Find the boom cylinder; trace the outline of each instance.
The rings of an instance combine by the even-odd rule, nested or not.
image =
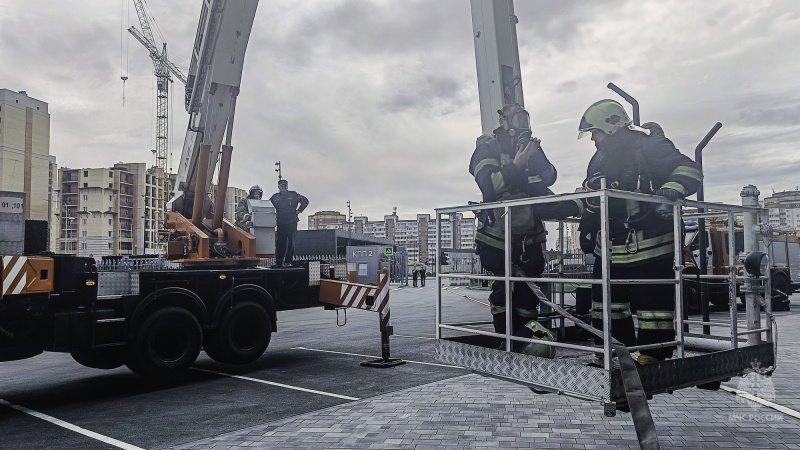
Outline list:
[[[214,212],[212,228],[217,229],[221,228],[223,223],[224,208],[226,203],[226,198],[229,176],[233,147],[229,145],[223,145],[219,172],[217,194],[215,198]]]
[[[197,174],[191,223],[197,227],[200,227],[204,218],[202,213],[206,194],[205,189],[209,165],[209,158],[211,147],[209,144],[200,144],[197,167]]]

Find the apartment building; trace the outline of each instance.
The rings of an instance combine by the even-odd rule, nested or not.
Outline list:
[[[356,233],[378,238],[389,239],[399,246],[405,247],[408,253],[408,258],[410,262],[432,263],[436,258],[436,251],[437,231],[436,220],[429,214],[417,214],[415,219],[400,219],[395,207],[391,215],[385,215],[382,221],[371,221],[365,216],[356,216],[352,222],[347,222],[345,216],[337,211],[321,211],[309,216],[309,229],[330,229],[351,230]],[[475,218],[466,218],[461,214],[457,214],[453,218],[442,220],[442,237],[441,248],[446,249],[474,249],[475,223]]]
[[[57,169],[55,156],[50,156],[50,117],[47,103],[29,96],[25,91],[16,92],[8,89],[0,89],[0,191],[25,192],[25,218],[29,220],[38,220],[47,221],[52,232],[58,232],[51,222],[54,212],[52,201],[53,183],[57,183]],[[55,241],[51,239],[49,247],[54,251]]]
[[[763,201],[763,207],[769,210],[769,222],[771,225],[800,230],[800,189],[793,191],[787,191],[774,193],[769,197],[765,197]]]
[[[87,168],[77,169],[63,168],[59,169],[60,201],[60,236],[58,240],[58,252],[97,257],[112,255],[160,254],[164,251],[158,230],[165,219],[164,206],[170,191],[170,177],[163,173],[162,169],[154,167],[148,169],[145,163],[119,163],[109,168]]]
[[[320,211],[308,216],[308,230],[337,229],[343,229],[342,224],[347,223],[347,217],[343,214],[337,211]]]

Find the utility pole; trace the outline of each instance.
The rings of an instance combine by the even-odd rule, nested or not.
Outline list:
[[[274,170],[278,173],[279,183],[282,179],[281,166],[281,162],[279,161],[274,164],[278,167]]]

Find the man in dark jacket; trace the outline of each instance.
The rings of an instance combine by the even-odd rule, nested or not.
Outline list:
[[[518,104],[509,104],[498,110],[500,127],[494,130],[494,136],[485,135],[478,138],[470,163],[469,169],[481,191],[483,202],[494,202],[508,199],[553,194],[548,189],[556,180],[557,172],[542,150],[539,139],[531,136],[529,114]],[[545,264],[542,245],[546,242],[546,233],[542,219],[551,219],[560,214],[565,217],[579,214],[579,203],[565,202],[561,206],[541,205],[529,227],[523,234],[512,236],[511,262],[522,269],[528,276],[537,277],[543,272]],[[496,276],[505,276],[505,230],[503,220],[491,210],[484,210],[478,216],[478,230],[476,234],[476,252],[480,257],[482,266]],[[525,282],[515,282],[513,288],[512,297],[512,333],[522,336],[524,326],[538,316],[538,299]],[[506,333],[505,282],[494,280],[489,298],[495,331],[502,334]],[[523,208],[514,208],[511,212],[512,217]]]
[[[421,285],[421,287],[425,287],[426,275],[426,271],[425,267],[423,267],[419,269],[419,273]]]
[[[586,110],[579,126],[579,138],[590,134],[597,149],[588,166],[584,189],[588,191],[599,189],[603,177],[607,188],[658,195],[671,200],[681,199],[696,192],[702,180],[702,175],[699,165],[678,151],[672,142],[654,128],[647,129],[635,126],[621,105],[613,100],[600,100]],[[674,238],[672,209],[659,208],[656,203],[611,199],[609,203],[611,250],[610,273],[612,279],[674,279]],[[674,340],[674,285],[614,284],[611,288],[611,311],[612,335],[626,346],[652,344]],[[601,260],[600,217],[599,203],[589,200],[579,226],[582,250],[595,255],[594,278],[601,278],[602,265],[609,262]],[[603,328],[602,287],[593,284],[592,323],[597,328]],[[638,362],[645,364],[669,358],[673,353],[672,347],[642,350]],[[638,320],[638,341],[631,312],[631,302],[635,304]]]
[[[273,195],[270,199],[276,210],[277,219],[276,240],[276,262],[275,267],[291,267],[294,250],[294,240],[296,233],[299,220],[299,214],[305,210],[309,202],[307,198],[299,194],[295,191],[288,191],[288,181],[284,179],[278,182],[279,192]]]

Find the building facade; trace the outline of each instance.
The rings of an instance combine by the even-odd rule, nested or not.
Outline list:
[[[120,255],[162,254],[165,246],[158,232],[165,218],[165,203],[170,191],[169,179],[159,167],[147,168],[145,163],[119,163],[109,168],[89,168],[77,169],[63,168],[59,170],[59,204],[60,236],[58,240],[58,252],[97,257]]]
[[[309,229],[337,229],[346,231],[351,230],[355,233],[392,241],[395,245],[405,247],[408,253],[408,258],[411,263],[433,264],[436,259],[437,228],[435,219],[429,214],[417,214],[415,219],[400,219],[394,207],[393,214],[385,215],[382,221],[371,221],[365,216],[356,216],[352,222],[347,222],[345,215],[335,211],[321,211],[309,216]],[[470,250],[474,248],[475,218],[466,218],[460,213],[442,221],[441,245],[442,249],[466,249]]]
[[[320,211],[308,216],[308,230],[337,229],[345,229],[341,226],[347,222],[347,217],[343,214],[337,211]]]
[[[57,181],[57,168],[54,156],[50,156],[50,117],[47,103],[28,96],[25,91],[16,92],[6,89],[0,89],[0,190],[25,193],[25,220],[38,220],[47,221],[52,235],[54,223],[49,222],[54,215],[52,200],[54,185]],[[49,247],[54,251],[55,243],[51,239]]]
[[[769,210],[769,221],[770,225],[793,229],[794,230],[800,230],[800,189],[793,191],[787,191],[776,193],[769,197],[764,198],[763,204],[764,208]]]

